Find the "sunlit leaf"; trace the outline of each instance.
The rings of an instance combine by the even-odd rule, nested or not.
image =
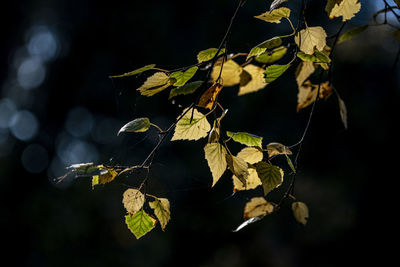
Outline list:
[[[234,133],[234,132],[227,131],[226,133],[228,137],[230,137],[235,141],[247,146],[263,147],[262,146],[262,141],[263,137],[261,137],[245,132],[238,132]]]
[[[302,202],[293,202],[292,204],[292,208],[293,214],[295,218],[297,221],[298,222],[304,225],[306,225],[307,222],[309,217],[309,212],[308,208],[306,204]]]
[[[368,25],[365,25],[361,26],[355,27],[347,31],[338,38],[337,44],[339,44],[345,41],[349,40],[358,35],[364,32],[368,27]]]
[[[272,142],[267,145],[267,150],[269,158],[273,157],[274,156],[284,154],[291,155],[292,153],[292,151],[286,146],[282,144],[276,142]]]
[[[227,167],[227,165],[226,156],[227,152],[224,146],[223,146],[219,143],[209,143],[204,147],[205,157],[212,174],[213,180],[212,186],[214,186],[218,181],[225,171]]]
[[[318,89],[319,85],[312,84],[310,81],[307,81],[302,84],[304,85],[299,86],[299,91],[297,96],[298,100],[297,111],[306,107],[310,105],[315,101],[317,97]],[[319,91],[320,89],[320,93],[319,98],[321,99],[325,99],[329,98],[332,93],[332,86],[328,83],[330,82],[325,82],[320,85]]]
[[[192,82],[188,83],[183,86],[171,89],[169,96],[169,99],[179,95],[186,95],[194,93],[203,83],[203,81],[194,81],[196,82]]]
[[[240,158],[241,158],[250,164],[254,164],[258,162],[262,161],[263,157],[263,153],[261,149],[258,147],[245,147],[236,155]]]
[[[152,96],[155,94],[160,92],[170,86],[169,76],[168,76],[163,72],[156,72],[156,73],[149,77],[147,79],[143,85],[139,88],[137,89],[142,95],[147,96]]]
[[[154,210],[154,213],[159,221],[162,229],[164,231],[170,219],[170,203],[168,199],[164,198],[156,198],[153,202],[149,202],[149,206]]]
[[[223,87],[222,84],[218,83],[214,83],[211,87],[206,90],[200,98],[198,103],[197,105],[204,108],[212,110],[210,109],[212,109],[217,98]]]
[[[100,175],[104,166],[102,165],[95,165],[92,163],[82,163],[78,164],[74,164],[66,168],[69,169],[73,169],[73,170],[76,174],[76,176],[81,177],[89,177],[95,175]]]
[[[139,190],[130,188],[126,190],[123,194],[123,204],[128,213],[133,214],[141,210],[145,201],[145,197]]]
[[[221,72],[221,76],[223,86],[226,87],[233,86],[240,83],[240,76],[243,70],[243,68],[234,61],[232,60],[227,60],[222,66],[222,62],[217,62],[214,66],[211,74],[211,78],[214,83],[216,82]],[[222,67],[222,74],[221,71],[221,65]]]
[[[157,221],[146,213],[145,211],[141,210],[133,214],[129,214],[125,216],[125,221],[127,225],[127,226],[137,239],[141,238],[143,236],[154,228]]]
[[[264,78],[264,69],[259,67],[255,65],[249,64],[244,67],[244,69],[243,73],[248,73],[250,77],[249,81],[243,85],[241,83],[238,95],[242,95],[250,93],[255,92],[264,88],[267,84],[267,83]]]
[[[197,56],[198,61],[199,63],[203,62],[208,61],[214,58],[218,50],[217,48],[210,48],[199,52]],[[225,49],[221,49],[218,55],[219,56],[224,54],[225,53]]]
[[[126,124],[119,130],[117,135],[118,135],[122,132],[144,132],[148,130],[150,126],[150,120],[147,118],[138,118],[134,120],[129,122]]]
[[[248,164],[242,159],[238,157],[233,156],[229,154],[226,154],[226,161],[228,166],[231,171],[243,184],[244,186],[246,183],[246,181],[249,175],[248,168]]]
[[[291,13],[290,9],[285,7],[280,7],[282,8],[273,9],[272,11],[268,11],[260,15],[254,17],[264,21],[272,23],[280,23],[282,18],[289,18]]]
[[[311,55],[310,54],[306,54],[302,52],[299,52],[298,51],[297,56],[304,61],[316,63],[330,63],[331,61],[331,59],[329,57],[322,53],[318,51],[315,51],[315,53]]]
[[[318,26],[319,27],[307,27],[295,35],[295,41],[298,46],[299,46],[300,50],[307,54],[313,54],[315,48],[319,51],[323,50],[326,44],[326,39],[327,35],[325,31],[322,27]]]
[[[302,86],[304,82],[308,79],[310,75],[314,73],[315,69],[314,64],[311,62],[305,61],[307,62],[301,62],[298,67],[296,71],[296,79],[298,86]]]
[[[118,174],[116,171],[110,168],[102,168],[101,171],[102,172],[98,175],[94,175],[92,178],[92,187],[93,189],[96,185],[109,183],[109,182],[113,181]]]
[[[245,184],[234,175],[232,176],[233,182],[233,191],[235,192],[244,190],[248,190],[253,189],[261,185],[262,185],[260,178],[258,176],[257,172],[255,168],[248,168],[248,172],[249,174],[246,180]]]
[[[197,140],[201,138],[206,137],[208,133],[211,129],[211,125],[208,122],[206,117],[200,112],[195,109],[194,110],[186,112],[184,116],[177,122],[175,129],[174,134],[171,141],[180,140]]]
[[[270,8],[270,12],[271,12],[275,9],[279,7],[282,3],[289,1],[287,0],[275,0],[271,3]]]
[[[325,10],[330,18],[331,19],[342,16],[342,20],[343,22],[349,20],[355,16],[360,10],[361,8],[361,4],[359,0],[328,0]]]
[[[267,68],[265,71],[265,79],[266,83],[270,83],[274,81],[282,75],[290,66],[289,64],[287,65],[272,65],[268,67]]]
[[[265,52],[268,49],[272,49],[281,45],[282,43],[282,41],[280,37],[274,37],[268,40],[267,40],[253,48],[252,48],[247,57],[247,59],[248,59],[254,56],[258,56]]]
[[[254,197],[248,202],[246,204],[244,211],[244,216],[243,216],[245,220],[251,218],[263,216],[270,214],[274,211],[274,206],[270,203],[265,200],[265,198],[261,197]]]
[[[255,60],[261,63],[270,64],[275,62],[279,60],[286,54],[287,50],[287,48],[283,46],[281,46],[276,48],[271,51],[267,51],[260,55],[255,58]]]
[[[131,76],[139,74],[145,71],[153,69],[156,65],[155,64],[151,64],[143,67],[127,73],[119,75],[111,76],[109,77],[112,78],[118,78]]]
[[[264,195],[267,195],[269,192],[278,187],[282,184],[283,180],[284,173],[282,169],[278,167],[263,161],[260,162],[256,164],[256,169],[259,177],[262,183],[264,191]]]
[[[198,69],[199,68],[195,66],[188,69],[184,72],[173,76],[174,81],[172,84],[173,86],[177,86],[178,87],[183,86],[194,76]],[[170,80],[172,75],[171,73]]]

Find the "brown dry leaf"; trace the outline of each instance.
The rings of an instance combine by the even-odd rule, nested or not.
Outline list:
[[[310,75],[314,73],[315,69],[313,62],[310,62],[306,61],[300,63],[296,71],[296,79],[298,86],[301,86],[310,76]]]
[[[126,190],[123,194],[123,204],[128,213],[133,214],[140,210],[142,208],[145,201],[145,197],[139,190],[130,188]]]
[[[244,219],[247,219],[255,217],[264,216],[268,214],[271,214],[274,210],[274,206],[270,203],[265,200],[265,198],[261,197],[254,197],[256,198],[252,198],[248,203],[247,201],[244,211]]]
[[[264,88],[267,84],[265,80],[264,75],[265,69],[259,67],[255,65],[250,64],[244,67],[244,71],[250,74],[251,78],[251,80],[244,85],[241,84],[240,87],[238,94],[239,96],[253,92],[255,92]]]
[[[240,83],[240,76],[243,70],[243,68],[234,61],[232,60],[227,60],[223,65],[221,76],[223,86],[227,87],[232,86],[233,86]],[[211,78],[213,82],[216,82],[220,74],[222,62],[217,62],[214,66],[211,74]]]
[[[200,99],[198,103],[198,106],[211,110],[214,105],[215,102],[218,95],[221,91],[223,87],[222,84],[218,83],[215,83],[208,89],[204,92]]]
[[[331,19],[342,16],[342,21],[344,22],[351,19],[359,12],[361,8],[361,4],[359,0],[328,0],[326,7],[326,10],[330,18]]]
[[[318,91],[318,85],[313,84],[308,80],[303,83],[303,85],[299,86],[298,99],[297,111],[306,107],[313,103],[316,99]],[[330,82],[325,82],[321,84],[320,89],[320,93],[319,98],[322,99],[327,99],[331,96],[332,92],[332,86],[328,83]]]

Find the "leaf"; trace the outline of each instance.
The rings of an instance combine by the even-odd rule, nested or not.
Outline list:
[[[155,201],[149,202],[149,206],[153,209],[156,216],[160,223],[162,230],[164,231],[170,219],[170,203],[168,199],[164,198],[156,198]]]
[[[295,35],[295,41],[298,46],[299,46],[300,50],[307,54],[313,54],[315,48],[319,51],[323,50],[326,44],[326,39],[327,35],[325,31],[322,27],[318,26],[319,27],[307,27]]]
[[[227,165],[226,156],[227,152],[224,146],[223,146],[219,143],[209,143],[204,147],[205,157],[213,177],[213,180],[212,187],[216,184],[225,171],[227,167]]]
[[[188,69],[184,72],[173,76],[174,81],[175,80],[172,84],[172,85],[177,86],[183,86],[194,76],[198,69],[199,68],[195,66]],[[171,74],[170,79],[172,75],[173,74]]]
[[[306,204],[302,202],[293,202],[292,204],[292,208],[293,214],[295,218],[297,221],[298,222],[304,225],[306,225],[307,221],[309,217],[309,212],[308,208]]]
[[[296,174],[296,169],[291,160],[287,154],[285,154],[286,159],[289,166],[294,174]]]
[[[233,182],[233,192],[237,192],[238,191],[254,189],[260,185],[262,185],[262,183],[257,173],[255,168],[248,168],[248,172],[249,174],[246,180],[245,184],[234,175],[232,176]]]
[[[253,48],[251,50],[248,55],[246,60],[254,56],[258,56],[265,52],[268,49],[272,49],[281,45],[282,43],[282,41],[280,37],[274,37],[268,40],[267,40]]]
[[[214,66],[211,74],[211,78],[212,82],[216,82],[220,74],[221,73],[221,77],[223,86],[227,87],[232,86],[239,84],[240,80],[240,76],[243,70],[243,68],[234,61],[232,60],[228,60],[222,65],[222,63],[223,62],[217,62]],[[221,66],[222,66],[222,73],[221,72]]]
[[[283,3],[289,0],[275,0],[271,3],[270,8],[270,12],[274,11],[273,10],[277,8]]]
[[[272,23],[280,23],[282,18],[289,18],[291,13],[290,9],[285,7],[281,7],[281,8],[271,10],[273,11],[268,11],[260,15],[254,17],[261,20]]]
[[[243,132],[238,132],[234,133],[234,132],[227,131],[226,133],[228,137],[231,137],[234,141],[242,144],[247,146],[251,146],[262,147],[262,141],[263,137],[260,137],[249,133]]]
[[[306,54],[302,52],[298,52],[297,55],[298,57],[304,61],[316,63],[330,63],[331,61],[331,59],[326,55],[318,51],[315,51],[313,55]]]
[[[226,154],[226,161],[228,166],[231,171],[243,184],[244,186],[246,183],[246,181],[249,175],[248,168],[248,164],[242,159],[229,154]]]
[[[286,65],[272,65],[268,67],[267,68],[264,74],[265,74],[265,79],[266,83],[270,83],[274,81],[282,75],[290,66],[290,64]]]
[[[153,69],[156,65],[154,64],[150,64],[130,72],[123,74],[119,75],[109,76],[111,78],[118,78],[131,76],[139,74],[145,71]]]
[[[139,190],[130,188],[126,190],[123,194],[123,201],[122,201],[125,208],[129,214],[133,214],[141,210],[145,201],[145,196]]]
[[[129,122],[126,124],[119,130],[117,135],[118,135],[122,132],[144,132],[148,130],[150,126],[150,120],[147,118],[138,118],[134,120]]]
[[[110,182],[114,180],[114,179],[118,174],[116,171],[110,168],[101,168],[102,172],[98,175],[94,175],[92,178],[92,187],[93,189],[96,185],[109,183]]]
[[[298,99],[297,111],[306,107],[312,104],[316,100],[318,91],[318,85],[312,84],[309,80],[305,82],[304,81],[303,85],[299,86]],[[327,99],[332,93],[332,86],[328,83],[330,82],[325,82],[320,85],[320,94],[319,98],[322,99]]]
[[[203,81],[196,81],[194,82],[188,83],[183,86],[182,86],[175,88],[174,88],[170,91],[169,98],[170,99],[176,96],[181,95],[186,95],[194,93],[203,83]]]
[[[254,217],[247,220],[241,224],[234,230],[233,231],[233,232],[237,232],[244,228],[245,227],[260,220],[266,216],[260,216],[258,217]]]
[[[337,95],[338,99],[339,106],[341,119],[343,124],[346,130],[348,128],[347,117],[347,109],[344,101],[338,96]]]
[[[76,176],[81,177],[89,177],[95,175],[100,175],[102,171],[103,165],[99,165],[97,166],[92,163],[81,163],[79,164],[74,164],[66,168],[67,169],[73,169],[74,172],[76,172]]]
[[[267,195],[269,192],[278,187],[282,184],[283,180],[284,173],[282,169],[278,167],[263,161],[260,162],[256,164],[256,169],[259,177],[262,183],[264,191],[264,195]]]
[[[244,147],[237,155],[237,156],[250,164],[254,164],[258,162],[262,161],[263,157],[263,153],[261,149],[258,147]]]
[[[152,96],[157,93],[160,92],[170,86],[169,77],[163,72],[156,72],[156,73],[149,77],[147,79],[143,85],[141,87],[137,89],[142,95],[147,96]]]
[[[400,41],[400,30],[397,30],[392,33],[393,38],[395,38],[399,43]]]
[[[330,19],[334,19],[334,18],[342,16],[342,21],[344,22],[351,19],[352,18],[360,11],[361,7],[361,3],[357,0],[328,0],[327,4],[325,9]]]
[[[274,211],[274,206],[270,203],[265,200],[265,198],[261,197],[255,197],[250,200],[250,201],[246,203],[244,211],[244,216],[243,216],[245,220],[251,218],[263,216],[270,214]]]
[[[130,214],[129,214],[125,216],[125,221],[127,225],[130,230],[135,236],[138,239],[143,236],[154,228],[156,223],[156,220],[150,216],[145,212],[145,211],[141,210],[132,215]]]
[[[303,83],[307,80],[310,75],[314,73],[315,69],[314,64],[311,62],[305,61],[307,62],[301,62],[298,67],[296,71],[296,80],[299,87],[303,85]]]
[[[337,44],[339,44],[345,41],[349,40],[358,35],[364,32],[368,27],[368,25],[365,25],[361,26],[355,27],[347,31],[338,38]]]
[[[250,80],[244,85],[240,85],[240,88],[238,94],[239,96],[242,95],[258,91],[264,88],[267,84],[264,78],[264,69],[254,65],[250,64],[245,66],[242,73],[248,73],[250,77]]]
[[[187,108],[182,112],[186,114],[177,122],[175,129],[174,134],[171,141],[180,140],[197,140],[201,138],[206,137],[208,133],[211,129],[211,127],[207,120],[205,115],[193,108],[193,113],[191,111],[186,112]]]
[[[197,105],[204,108],[212,110],[210,109],[212,109],[217,98],[223,87],[222,84],[218,83],[214,83],[210,88],[206,90],[200,98],[198,103]]]
[[[272,142],[267,145],[267,147],[268,157],[270,158],[274,156],[283,154],[292,155],[292,151],[287,147],[282,144],[276,142]]]
[[[200,63],[208,61],[214,58],[218,50],[217,48],[210,48],[199,52],[197,56],[198,62]],[[225,49],[221,49],[218,55],[219,56],[224,54],[225,53]]]
[[[274,63],[275,62],[279,60],[286,54],[287,50],[287,48],[283,46],[279,46],[281,47],[278,47],[269,52],[269,51],[263,53],[255,58],[255,60],[261,63],[268,64]]]

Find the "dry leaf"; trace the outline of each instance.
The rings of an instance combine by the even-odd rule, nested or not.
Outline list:
[[[307,54],[313,54],[315,48],[319,51],[323,51],[324,48],[326,44],[326,39],[327,35],[325,31],[322,27],[318,26],[319,27],[307,27],[295,35],[295,41],[298,46],[299,46],[300,50]]]
[[[138,190],[129,188],[123,194],[123,204],[128,213],[133,214],[138,211],[142,208],[145,201],[145,196]]]
[[[254,197],[256,198],[252,198],[248,203],[247,201],[244,211],[244,219],[247,219],[255,217],[264,216],[268,214],[271,214],[274,210],[274,206],[270,203],[265,200],[265,198],[261,197]]]
[[[264,78],[264,74],[265,70],[255,65],[250,64],[244,67],[244,72],[249,73],[251,78],[251,80],[244,85],[242,86],[241,84],[238,95],[242,95],[257,91],[263,89],[267,84]]]
[[[199,101],[197,105],[204,108],[209,109],[211,110],[212,108],[213,107],[218,95],[221,91],[223,87],[222,84],[218,83],[215,83],[208,89],[204,92]]]

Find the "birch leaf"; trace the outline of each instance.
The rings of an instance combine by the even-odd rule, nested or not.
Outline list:
[[[221,65],[222,67],[222,71],[221,75],[222,81],[223,86],[227,87],[232,86],[239,84],[240,80],[240,76],[242,72],[243,68],[234,61],[232,60],[227,60],[222,66],[222,62],[219,62],[215,64],[212,71],[211,76],[212,82],[213,80],[214,84],[219,76],[221,69]]]
[[[310,75],[314,73],[315,69],[314,64],[311,62],[307,62],[301,62],[299,65],[299,66],[296,71],[296,80],[299,87],[303,85],[304,82],[308,79]]]
[[[270,39],[265,41],[253,48],[251,50],[248,55],[246,60],[254,56],[258,56],[265,52],[268,49],[272,49],[281,45],[282,43],[282,41],[280,37],[274,37]]]
[[[302,52],[298,52],[297,55],[298,57],[304,61],[316,63],[329,63],[331,62],[330,57],[318,51],[315,51],[313,55],[306,54]]]
[[[254,164],[258,162],[262,161],[263,157],[263,153],[261,149],[258,147],[244,147],[237,155],[237,157],[241,158],[245,161],[250,164]]]
[[[299,86],[298,99],[297,111],[306,107],[312,104],[316,100],[318,91],[318,85],[312,84],[309,80],[305,82],[304,81],[303,85]],[[332,93],[332,86],[328,83],[330,82],[325,82],[320,85],[320,94],[319,98],[322,99],[327,99]]]
[[[328,0],[327,4],[325,9],[328,14],[330,19],[333,19],[341,16],[343,22],[349,20],[355,16],[360,10],[361,8],[361,4],[359,0]]]
[[[307,54],[313,54],[315,48],[319,51],[323,50],[326,44],[326,39],[327,35],[325,31],[322,27],[318,26],[316,27],[307,27],[295,35],[295,41],[298,46],[299,46],[300,50]]]
[[[156,73],[149,77],[147,79],[143,85],[139,88],[137,89],[142,95],[147,96],[152,96],[156,94],[167,88],[170,84],[169,77],[163,72],[156,72]]]
[[[267,145],[267,147],[268,157],[270,158],[274,156],[284,154],[291,155],[292,153],[292,151],[287,147],[282,144],[276,142],[272,142]]]
[[[155,201],[149,202],[149,206],[154,210],[154,213],[159,221],[162,229],[164,231],[168,222],[169,222],[170,218],[170,203],[168,199],[164,198],[157,198]]]
[[[255,60],[258,62],[266,64],[270,64],[275,62],[279,60],[286,54],[287,50],[287,48],[283,46],[281,46],[276,48],[271,51],[264,52],[264,53],[256,57]]]
[[[129,214],[133,214],[141,210],[145,201],[145,196],[138,190],[131,188],[126,190],[123,194],[123,201],[122,201],[125,208]]]
[[[218,50],[217,48],[210,48],[199,52],[197,56],[198,62],[200,63],[208,61],[214,58]],[[225,53],[225,49],[221,49],[218,55],[219,56]]]
[[[233,156],[229,154],[226,154],[226,161],[228,166],[231,171],[243,184],[244,186],[246,183],[246,181],[249,175],[248,168],[248,164],[242,159],[238,157]]]
[[[292,204],[292,208],[293,214],[295,218],[297,221],[298,222],[304,225],[306,225],[307,221],[309,217],[309,212],[308,208],[306,204],[302,202],[293,202]]]
[[[125,216],[125,221],[127,225],[130,230],[135,236],[138,240],[140,238],[150,231],[155,227],[156,221],[155,219],[148,215],[145,211],[141,210],[132,215],[130,214],[129,214]]]
[[[233,182],[233,192],[237,192],[238,191],[254,189],[260,185],[262,185],[262,183],[259,177],[255,168],[248,168],[248,172],[249,174],[248,176],[245,184],[242,183],[241,180],[234,175],[232,176]]]
[[[274,81],[282,75],[290,66],[290,64],[286,65],[272,65],[268,67],[267,68],[264,74],[265,74],[265,79],[266,83],[270,83]]]
[[[102,168],[102,170],[101,174],[93,176],[92,179],[92,187],[93,189],[96,185],[109,183],[109,182],[113,181],[118,174],[116,171],[110,168]]]
[[[267,84],[267,83],[264,78],[264,69],[254,65],[250,64],[246,66],[245,65],[243,73],[247,73],[249,74],[251,79],[245,85],[241,85],[238,94],[239,96],[242,95],[250,93],[255,92],[264,88]]]
[[[124,74],[118,75],[110,76],[110,78],[118,78],[131,76],[139,74],[145,71],[153,69],[156,65],[154,64],[150,64],[130,72]]]
[[[355,27],[347,31],[340,36],[337,42],[337,44],[339,44],[345,41],[349,40],[358,35],[364,32],[368,27],[368,25],[365,25],[361,26]]]
[[[263,137],[260,137],[249,133],[243,132],[238,132],[234,133],[234,132],[227,131],[226,133],[228,137],[230,137],[235,141],[247,146],[251,146],[262,147],[262,141]]]
[[[195,109],[193,111],[193,118],[192,115],[192,111],[185,112],[187,113],[177,122],[175,129],[174,134],[171,141],[180,140],[197,140],[206,137],[208,133],[211,129],[211,126],[207,120],[206,116],[200,112]]]
[[[285,7],[280,7],[282,8],[273,9],[272,11],[268,11],[260,15],[254,17],[261,20],[272,23],[280,23],[282,18],[289,18],[291,13],[290,9]]]
[[[148,130],[150,126],[150,120],[147,118],[138,118],[134,120],[129,122],[126,124],[119,130],[117,135],[118,135],[122,132],[144,132]]]
[[[245,221],[241,224],[234,230],[233,231],[233,232],[237,232],[244,228],[245,227],[260,220],[266,216],[257,216],[259,217],[254,217],[249,219]]]
[[[210,110],[212,109],[217,98],[223,87],[222,84],[218,83],[214,83],[210,88],[206,90],[200,98],[200,99],[197,105],[200,107],[202,107]]]
[[[264,216],[270,214],[274,211],[274,206],[270,203],[265,200],[265,198],[261,197],[255,197],[250,200],[250,201],[246,203],[244,211],[244,216],[243,216],[245,220],[251,218],[262,216]]]
[[[227,167],[226,155],[227,153],[226,149],[219,143],[209,143],[204,147],[205,157],[206,159],[209,167],[211,171],[213,179],[212,187],[216,184],[225,171]]]
[[[170,91],[169,98],[170,99],[173,97],[180,95],[186,95],[194,93],[203,83],[203,81],[193,81],[195,82],[191,82],[179,87],[175,88],[174,88]]]
[[[262,183],[264,191],[264,195],[267,195],[269,192],[278,187],[282,184],[283,180],[284,173],[282,169],[278,167],[263,161],[260,162],[256,164],[256,169],[259,177]]]
[[[184,72],[181,74],[174,77],[175,80],[172,85],[177,86],[182,86],[186,84],[186,82],[187,82],[194,76],[198,69],[199,68],[195,66],[188,69]]]

